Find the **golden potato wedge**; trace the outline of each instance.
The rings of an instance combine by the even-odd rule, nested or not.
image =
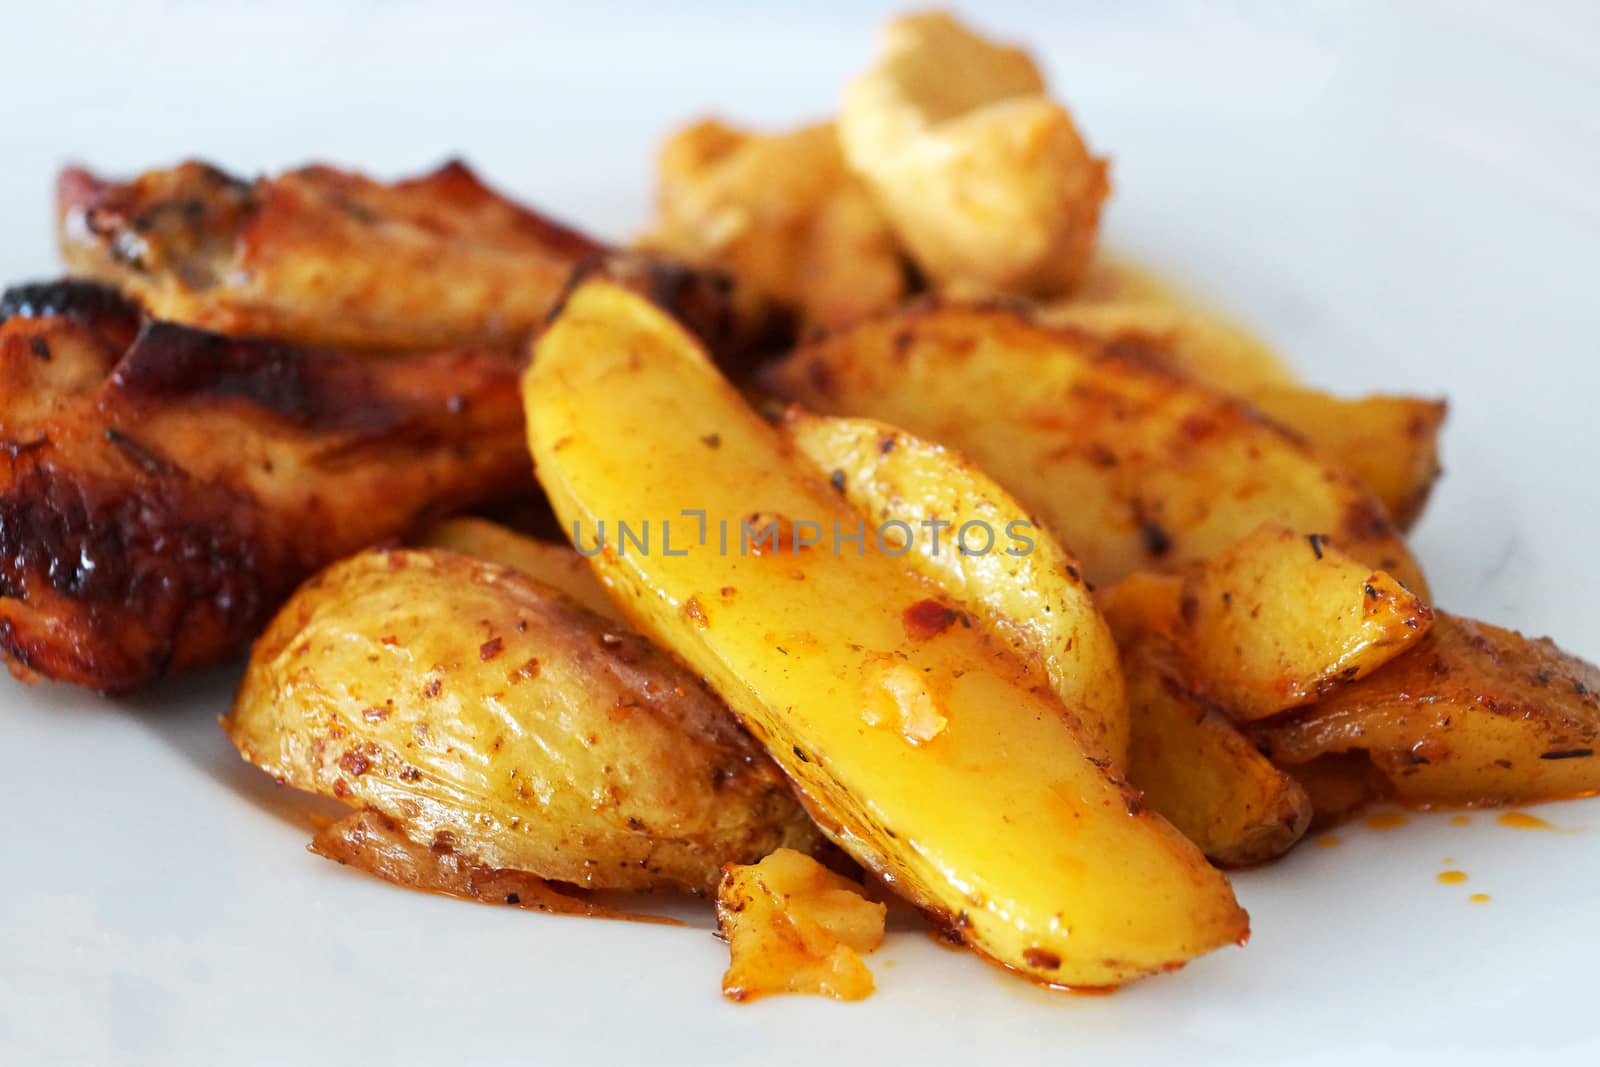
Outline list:
[[[404,887],[482,903],[504,905],[553,914],[665,922],[672,920],[629,912],[594,899],[582,891],[556,885],[526,871],[493,869],[478,864],[442,842],[420,843],[408,836],[399,822],[373,810],[360,811],[319,829],[309,848],[314,853]]]
[[[1128,779],[1143,792],[1146,802],[1192,840],[1212,861],[1225,866],[1244,866],[1264,862],[1287,852],[1309,827],[1314,809],[1308,794],[1295,780],[1271,764],[1217,707],[1188,689],[1175,652],[1159,636],[1147,635],[1133,641],[1122,658],[1132,730],[1127,767]]]
[[[711,119],[687,126],[668,141],[660,155],[656,221],[640,245],[690,262],[728,270],[748,285],[748,291],[798,311],[809,323],[836,324],[896,304],[906,292],[906,277],[897,240],[866,187],[845,167],[833,123],[820,123],[778,135],[754,134]]]
[[[1413,805],[1454,805],[1531,802],[1591,793],[1600,789],[1600,669],[1558,649],[1548,638],[1535,640],[1495,626],[1441,613],[1429,633],[1406,653],[1363,680],[1338,689],[1313,706],[1251,725],[1249,734],[1274,761],[1293,769],[1335,753],[1364,752],[1384,779],[1393,798]]]
[[[1337,686],[1367,676],[1420,641],[1433,623],[1434,611],[1386,572],[1375,571],[1344,554],[1334,541],[1319,534],[1306,535],[1268,523],[1198,567],[1185,582],[1179,636],[1191,678],[1199,682],[1206,696],[1225,707],[1235,719],[1252,720],[1313,702]]]
[[[629,292],[600,282],[581,285],[539,340],[525,383],[530,443],[541,481],[563,521],[582,530],[579,543],[630,615],[709,681],[790,776],[814,816],[843,848],[985,957],[1041,982],[1099,987],[1161,970],[1247,935],[1247,921],[1224,876],[1091,753],[1095,746],[1053,693],[983,629],[951,625],[936,633],[907,634],[905,613],[941,596],[935,586],[864,538],[860,550],[830,551],[804,536],[805,523],[822,530],[855,529],[862,518],[717,373],[693,338],[669,317]],[[604,534],[617,521],[662,523],[653,553]],[[773,533],[752,542],[752,525]]]
[[[546,587],[497,565],[436,549],[365,552],[333,566],[300,588],[257,644],[224,729],[245,758],[287,784],[377,811],[400,824],[411,840],[457,851],[474,865],[525,872],[589,888],[714,890],[724,863],[754,861],[780,845],[813,846],[816,833],[780,774],[699,681],[642,638],[610,625]]]
[[[1048,97],[1042,76],[1024,51],[984,40],[946,13],[904,15],[889,24],[878,66],[848,86],[839,116],[839,137],[850,166],[865,178],[903,243],[935,287],[967,295],[1005,293],[1049,295],[1067,290],[1085,274],[1093,252],[1101,206],[1109,190],[1106,163],[1090,153],[1068,112]]]
[[[754,865],[726,867],[717,897],[718,932],[729,944],[731,961],[722,981],[723,996],[739,1002],[774,993],[810,993],[842,1000],[862,1000],[874,990],[873,977],[860,956],[881,946],[885,932],[886,906],[863,897],[863,887],[829,870],[807,854],[780,848]]]
[[[422,531],[416,540],[419,546],[441,548],[512,569],[560,592],[595,614],[620,624],[623,618],[582,556],[566,543],[558,544],[531,537],[484,519],[472,517],[455,517],[436,522]]]
[[[1316,454],[1301,441],[1233,398],[1145,364],[1083,333],[1037,325],[1019,311],[997,307],[930,305],[879,316],[805,344],[766,373],[767,387],[820,413],[877,418],[922,437],[961,449],[1039,518],[1082,563],[1090,580],[1106,585],[1138,570],[1172,571],[1207,558],[1267,522],[1336,535],[1349,554],[1425,595],[1421,572],[1379,502],[1351,472]]]
[[[1252,395],[1256,390],[1277,387],[1293,393],[1292,376],[1275,352],[1244,328],[1220,313],[1178,302],[1126,299],[1095,301],[1075,300],[1042,305],[1036,313],[1040,322],[1080,329],[1107,340],[1146,347],[1157,353],[1170,368],[1217,390],[1237,395]]]
[[[960,454],[871,420],[821,417],[793,409],[785,416],[784,431],[803,456],[829,475],[830,483],[874,523],[904,522],[906,530],[930,530],[933,536],[909,537],[906,559],[995,633],[1022,659],[1039,664],[1065,707],[1073,713],[1118,767],[1127,756],[1128,714],[1115,643],[1073,558],[1002,489]]]
[[[1376,395],[1347,400],[1309,389],[1279,386],[1256,388],[1244,394],[1251,404],[1266,415],[1305,436],[1313,446],[1347,466],[1381,500],[1401,530],[1410,529],[1420,517],[1442,470],[1439,457],[1439,436],[1448,411],[1445,401],[1401,396]]]

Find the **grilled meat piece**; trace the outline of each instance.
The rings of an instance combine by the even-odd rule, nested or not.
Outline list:
[[[531,485],[517,382],[521,360],[507,351],[462,349],[365,359],[272,341],[229,337],[147,317],[113,291],[78,281],[9,290],[0,303],[0,508],[0,648],[14,669],[115,692],[228,657],[256,635],[298,582],[333,559],[398,536],[424,517],[523,491]]]
[[[150,171],[129,182],[111,182],[74,167],[58,178],[57,209],[63,255],[72,272],[115,285],[160,318],[227,333],[269,336],[306,344],[365,349],[412,349],[519,344],[553,305],[575,263],[603,251],[603,245],[496,194],[458,161],[420,177],[388,185],[319,164],[247,182],[204,163],[189,161],[169,170]]]

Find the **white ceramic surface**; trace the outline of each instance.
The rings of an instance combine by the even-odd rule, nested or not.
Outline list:
[[[725,950],[704,930],[554,919],[406,894],[306,854],[307,831],[281,790],[236,759],[214,724],[235,676],[227,669],[115,703],[67,688],[0,683],[0,1063],[928,1063],[1592,1063],[1600,1060],[1591,1013],[1600,910],[1600,800],[1540,809],[1563,833],[1513,832],[1478,814],[1464,828],[1436,815],[1384,834],[1355,826],[1336,849],[1303,848],[1280,864],[1236,879],[1255,931],[1251,943],[1109,997],[1050,996],[902,931],[873,959],[881,992],[861,1006],[784,997],[736,1008],[716,996]],[[1445,478],[1414,541],[1447,608],[1556,638],[1571,651],[1599,658],[1595,397],[1600,395],[1600,18],[1585,4],[1323,3],[986,4],[977,20],[1036,45],[1098,148],[1115,157],[1111,243],[1199,289],[1277,342],[1311,382],[1349,391],[1389,388],[1450,395]],[[767,123],[823,114],[870,53],[877,6],[822,0],[779,14],[725,2],[697,7],[386,3],[6,5],[1,69],[0,280],[53,273],[48,201],[52,171],[66,159],[124,172],[197,153],[245,171],[323,158],[394,174],[461,152],[504,187],[607,235],[625,236],[646,218],[652,146],[672,124],[707,110]],[[1462,887],[1437,884],[1446,856],[1471,876]]]

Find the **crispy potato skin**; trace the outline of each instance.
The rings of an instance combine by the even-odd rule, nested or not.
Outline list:
[[[1391,573],[1424,596],[1422,574],[1378,500],[1347,470],[1315,454],[1302,440],[1260,416],[1245,404],[1155,366],[1143,350],[1105,344],[1083,333],[1037,325],[1017,308],[928,304],[881,316],[803,344],[766,374],[767,386],[817,412],[882,419],[916,435],[961,449],[1044,523],[1083,564],[1091,581],[1107,585],[1139,570],[1173,571],[1209,557],[1268,521],[1332,535],[1358,560]]]
[[[707,678],[796,783],[809,809],[836,842],[981,954],[1041,982],[1101,986],[1158,971],[1246,936],[1249,928],[1225,878],[1099,760],[1057,698],[982,629],[953,626],[921,640],[908,640],[904,612],[940,594],[906,565],[876,551],[719,551],[711,544],[683,555],[610,550],[593,557],[604,580],[639,623]],[[650,305],[613,286],[591,284],[579,289],[540,340],[525,382],[531,445],[542,482],[565,523],[581,522],[585,548],[597,541],[598,521],[645,517],[676,521],[686,508],[703,509],[711,532],[725,519],[735,533],[751,514],[853,526],[858,515],[716,372],[688,334]],[[1028,812],[997,834],[996,812]],[[687,519],[673,541],[692,547]]]
[[[1129,780],[1143,792],[1146,802],[1192,840],[1216,864],[1233,867],[1263,863],[1288,851],[1304,834],[1313,816],[1312,800],[1298,782],[1271,764],[1218,707],[1189,689],[1175,650],[1158,636],[1143,634],[1124,650],[1123,671],[1126,678],[1131,732],[1127,770]]]
[[[1534,640],[1500,627],[1440,613],[1431,631],[1409,651],[1362,681],[1341,688],[1311,707],[1251,725],[1249,734],[1274,761],[1293,769],[1333,754],[1364,752],[1385,780],[1391,797],[1409,804],[1461,805],[1529,802],[1600,791],[1600,668],[1560,651],[1549,639]]]
[[[0,645],[15,668],[108,691],[120,691],[229,657],[255,636],[298,582],[336,557],[400,535],[421,519],[530,486],[514,355],[488,350],[443,351],[360,361],[329,351],[219,335],[146,318],[114,292],[79,281],[9,289],[0,307]]]
[[[1421,641],[1435,619],[1431,608],[1384,571],[1374,571],[1347,556],[1332,539],[1268,524],[1199,566],[1187,578],[1176,632],[1192,678],[1236,719],[1253,720],[1311,702],[1341,686],[1368,675]]]
[[[73,272],[119,286],[160,317],[219,332],[264,335],[308,344],[368,349],[404,349],[517,343],[549,313],[576,262],[602,251],[602,246],[493,192],[459,161],[422,176],[388,185],[325,166],[313,166],[247,182],[197,161],[149,172],[129,182],[115,182],[72,168],[58,178],[57,207],[62,253]]]
[[[1409,530],[1420,518],[1442,471],[1438,441],[1448,410],[1446,402],[1412,397],[1377,395],[1353,399],[1343,399],[1310,389],[1275,386],[1255,389],[1245,394],[1250,403],[1269,417],[1299,432],[1316,448],[1340,461],[1377,495],[1401,530]]]
[[[829,326],[895,305],[906,292],[907,280],[898,244],[874,201],[858,178],[846,169],[833,124],[820,123],[772,136],[743,130],[707,119],[679,130],[663,147],[658,163],[657,220],[639,244],[690,261],[727,270],[747,284],[747,292],[796,310],[805,321]]]
[[[484,519],[471,517],[455,517],[439,521],[423,530],[416,539],[418,545],[443,549],[501,565],[525,575],[564,594],[598,616],[622,624],[622,617],[584,558],[569,545],[538,540]]]
[[[913,530],[926,530],[929,523],[943,523],[943,538],[917,537],[904,558],[958,601],[1020,658],[1040,664],[1062,702],[1115,765],[1123,766],[1128,746],[1128,712],[1115,643],[1075,560],[1006,493],[963,455],[874,421],[817,416],[793,408],[784,418],[784,431],[802,455],[822,471],[859,512],[877,522],[900,521]]]
[[[516,870],[589,888],[714,890],[725,862],[750,862],[783,845],[811,846],[816,833],[777,770],[698,681],[638,635],[620,630],[549,589],[505,568],[438,549],[371,551],[338,563],[301,587],[258,642],[225,729],[245,758],[287,784],[380,812],[399,823],[412,841],[445,845],[484,867]]]

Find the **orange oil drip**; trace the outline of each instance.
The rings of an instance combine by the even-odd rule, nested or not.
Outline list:
[[[1503,812],[1496,817],[1496,821],[1499,825],[1514,829],[1544,831],[1552,831],[1556,829],[1553,825],[1539,817],[1520,811]]]
[[[1391,811],[1382,811],[1373,813],[1365,817],[1363,821],[1368,828],[1377,831],[1389,831],[1406,825],[1409,821],[1409,817],[1403,812]]]
[[[1465,872],[1458,870],[1449,870],[1441,872],[1436,879],[1441,883],[1446,884],[1460,884],[1467,881],[1468,877]]]

